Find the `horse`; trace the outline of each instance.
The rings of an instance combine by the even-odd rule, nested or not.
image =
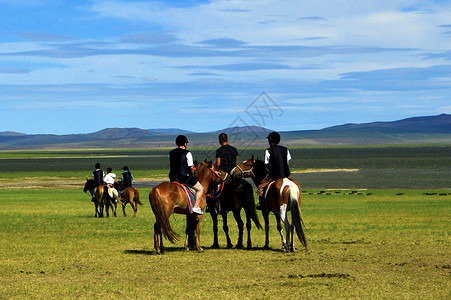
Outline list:
[[[206,199],[210,206],[210,212],[213,222],[213,228],[214,240],[211,248],[215,249],[219,248],[218,237],[218,214],[222,215],[223,225],[223,229],[226,235],[227,244],[227,248],[232,248],[233,246],[229,234],[229,230],[227,222],[227,214],[231,210],[239,228],[238,240],[235,248],[242,249],[244,248],[243,244],[244,224],[241,215],[241,209],[244,208],[246,216],[247,242],[247,250],[252,248],[251,234],[250,236],[252,220],[258,229],[263,229],[258,218],[255,206],[253,186],[242,177],[252,177],[252,167],[254,159],[253,155],[249,159],[241,163],[231,170],[232,181],[224,186],[223,193],[216,199],[210,197]],[[219,213],[216,208],[215,204],[219,202],[220,208]]]
[[[162,182],[152,189],[149,195],[149,200],[151,207],[156,219],[154,226],[154,246],[157,254],[164,252],[163,240],[163,236],[173,243],[178,239],[178,235],[174,231],[171,226],[169,220],[170,216],[174,213],[187,215],[187,222],[185,244],[185,249],[189,251],[189,239],[191,226],[195,226],[196,234],[196,244],[195,246],[198,251],[203,251],[200,244],[200,227],[203,215],[191,216],[197,222],[191,222],[188,199],[184,189],[178,183]],[[197,167],[197,170],[194,176],[203,187],[205,192],[212,184],[219,184],[225,181],[228,173],[212,165],[211,162],[200,162]],[[200,206],[203,211],[206,205],[205,193],[204,194]]]
[[[282,249],[286,252],[295,252],[294,243],[294,229],[298,238],[303,246],[307,249],[307,242],[302,225],[303,222],[300,208],[301,200],[301,186],[297,181],[291,178],[280,178],[270,184],[265,191],[266,205],[261,206],[265,224],[265,242],[264,249],[269,249],[269,213],[273,212],[276,218],[277,224],[277,229],[280,234],[282,242]],[[254,182],[257,186],[268,173],[264,162],[260,160],[255,160],[253,167],[254,176],[252,178]],[[281,221],[284,222],[287,238],[284,237]],[[291,210],[292,224],[289,223],[287,212]]]
[[[128,203],[130,204],[133,209],[135,218],[137,213],[138,208],[138,204],[142,206],[144,205],[140,202],[139,195],[139,193],[137,189],[132,187],[128,187],[122,191],[120,196],[120,200],[119,200],[122,206],[123,214],[124,218],[126,215],[125,208]],[[115,183],[115,187],[118,191],[123,182],[119,181]]]
[[[104,207],[106,210],[107,217],[109,217],[109,209],[110,207],[115,217],[116,215],[117,201],[119,197],[117,190],[112,190],[113,198],[110,197],[109,194],[111,190],[108,185],[102,185],[95,187],[94,179],[87,179],[83,190],[85,193],[89,190],[91,193],[93,201],[95,205],[95,217],[104,217]]]

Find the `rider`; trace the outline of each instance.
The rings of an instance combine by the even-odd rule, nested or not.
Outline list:
[[[290,151],[285,147],[279,145],[281,138],[279,133],[275,132],[271,132],[267,137],[270,147],[266,149],[265,154],[265,164],[269,170],[269,174],[262,180],[258,187],[257,192],[259,198],[260,206],[258,209],[265,207],[266,203],[265,203],[263,195],[266,188],[271,182],[281,178],[289,177],[290,173],[288,164],[291,159]]]
[[[121,176],[122,185],[120,186],[118,190],[119,194],[121,194],[121,192],[127,188],[132,187],[132,182],[134,178],[132,174],[129,170],[129,168],[128,166],[124,166],[123,168],[123,172]]]
[[[238,159],[239,154],[236,148],[232,146],[228,143],[228,137],[226,133],[221,133],[218,137],[219,143],[221,146],[216,151],[216,165],[226,172],[230,174],[231,170],[236,166]],[[211,198],[207,198],[208,203],[207,211],[211,212],[213,207],[218,208],[218,203]],[[224,192],[228,191],[227,187]]]
[[[92,197],[92,201],[94,201],[94,196],[95,198],[94,191],[95,189],[96,188],[101,185],[104,184],[104,178],[105,174],[104,173],[100,168],[101,167],[100,163],[96,163],[95,166],[95,172],[94,170],[92,174],[94,181],[95,188],[93,189],[94,190],[90,190]]]
[[[219,144],[222,146],[216,150],[216,165],[226,172],[230,173],[231,171],[236,165],[238,158],[238,152],[236,148],[228,144],[228,137],[226,133],[222,133],[218,136]]]
[[[193,188],[196,192],[195,196],[196,200],[193,209],[193,213],[200,214],[204,214],[199,206],[202,199],[204,192],[203,186],[201,185],[193,175],[195,172],[196,168],[194,164],[192,153],[186,149],[188,144],[188,139],[183,135],[178,135],[175,140],[177,147],[169,152],[170,166],[170,170],[169,177],[171,181],[175,181],[179,183],[186,184]]]
[[[113,168],[109,167],[107,169],[107,175],[105,175],[104,179],[104,183],[109,186],[111,190],[114,190],[114,184],[116,180],[116,174],[114,173],[112,173],[112,169]]]

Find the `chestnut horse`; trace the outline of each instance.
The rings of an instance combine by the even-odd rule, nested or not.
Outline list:
[[[112,191],[108,185],[101,185],[95,188],[94,179],[87,179],[83,191],[86,193],[88,190],[95,195],[92,198],[95,205],[95,217],[104,217],[104,207],[106,211],[107,217],[109,217],[109,209],[110,207],[115,217],[116,215],[117,201],[119,198],[117,190],[112,190],[113,198],[112,200],[109,196],[109,192]]]
[[[269,185],[265,191],[266,205],[262,205],[262,212],[265,223],[265,249],[269,249],[269,213],[273,212],[276,218],[277,224],[277,229],[280,234],[282,242],[282,247],[285,252],[295,251],[294,244],[294,229],[302,245],[307,249],[307,243],[302,224],[303,222],[300,208],[301,200],[301,188],[298,182],[291,178],[280,178]],[[254,178],[253,178],[254,182],[257,186],[268,173],[264,162],[260,160],[256,160],[253,167]],[[289,224],[287,212],[291,210],[292,224]],[[281,221],[284,223],[286,232],[286,239],[284,236]]]
[[[162,182],[153,188],[149,196],[149,201],[156,219],[154,226],[154,246],[157,254],[161,254],[164,249],[162,235],[173,244],[178,239],[178,235],[173,231],[168,218],[174,213],[187,215],[187,223],[185,245],[185,249],[189,251],[189,226],[192,222],[188,221],[190,216],[189,207],[187,196],[183,188],[178,183]],[[198,181],[203,187],[206,192],[211,184],[219,184],[225,181],[228,174],[224,171],[211,164],[211,162],[199,162],[195,176]],[[203,215],[194,215],[197,222],[196,227],[196,250],[202,251],[200,243],[200,227]],[[199,206],[204,210],[206,203],[205,192]]]
[[[214,240],[211,248],[219,248],[218,237],[218,214],[221,214],[223,222],[223,229],[226,235],[227,248],[233,247],[229,234],[229,230],[227,222],[227,214],[231,210],[238,226],[238,240],[235,248],[241,249],[244,248],[243,243],[244,223],[241,217],[241,209],[244,208],[246,216],[247,242],[247,248],[252,249],[251,233],[252,221],[254,222],[258,229],[262,229],[261,225],[256,212],[253,189],[251,184],[243,179],[253,175],[252,170],[254,159],[252,155],[249,159],[241,163],[232,169],[231,173],[232,177],[232,181],[224,186],[223,192],[217,199],[211,198],[206,198],[209,203],[210,212],[213,222],[213,228]],[[220,210],[217,212],[215,205],[219,201]]]
[[[134,212],[134,216],[136,217],[138,206],[139,205],[143,206],[143,205],[140,201],[139,196],[139,192],[136,188],[130,187],[128,187],[121,192],[120,198],[120,202],[122,206],[123,214],[124,218],[126,215],[125,208],[127,204],[130,204]],[[121,181],[117,181],[119,182],[115,182],[115,187],[118,191],[122,183]]]

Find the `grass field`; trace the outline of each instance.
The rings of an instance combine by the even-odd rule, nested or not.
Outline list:
[[[204,298],[231,299],[334,299],[338,298],[379,299],[451,299],[451,193],[449,189],[450,147],[366,147],[360,148],[309,148],[293,149],[294,156],[293,169],[301,171],[309,169],[358,169],[358,172],[318,172],[294,174],[303,184],[302,211],[307,229],[308,251],[286,254],[282,252],[280,239],[271,215],[270,250],[262,250],[265,232],[252,228],[253,250],[225,249],[225,236],[220,232],[220,250],[207,249],[213,242],[211,217],[207,214],[203,220],[201,239],[205,252],[184,252],[182,240],[172,245],[166,241],[167,251],[164,255],[155,255],[152,238],[154,217],[148,202],[149,188],[140,188],[142,203],[136,218],[131,217],[131,208],[127,207],[129,216],[123,218],[120,210],[117,218],[94,218],[94,206],[81,189],[86,176],[90,174],[93,165],[97,160],[118,170],[125,164],[129,164],[137,179],[165,177],[166,151],[130,150],[96,152],[64,151],[0,152],[0,241],[0,299],[54,299],[81,298],[143,299]],[[170,220],[177,233],[184,233],[185,217],[177,215]],[[228,219],[233,242],[237,242],[237,229],[231,213]],[[16,188],[22,184],[32,182],[27,188]],[[65,188],[61,188],[65,182],[72,182]],[[194,155],[203,156],[199,149]]]
[[[361,195],[350,195],[345,191],[328,191],[327,195],[318,190],[308,191],[303,198],[302,210],[307,228],[308,251],[301,250],[294,254],[286,254],[281,251],[280,239],[271,218],[271,251],[261,250],[264,243],[264,233],[254,229],[252,236],[255,249],[250,251],[231,249],[209,250],[208,246],[212,244],[211,221],[209,215],[205,217],[202,226],[202,245],[206,248],[204,252],[185,252],[181,241],[173,245],[166,243],[168,250],[163,256],[155,255],[152,240],[152,226],[154,218],[147,200],[139,209],[138,216],[97,219],[93,217],[94,209],[87,196],[78,189],[31,189],[26,191],[12,190],[1,190],[0,205],[4,208],[0,213],[1,241],[0,250],[0,298],[8,299],[53,298],[158,298],[162,299],[175,298],[261,299],[276,298],[296,299],[305,298],[374,298],[450,299],[451,291],[450,195],[426,195],[441,191],[409,190],[388,190],[370,190]],[[184,217],[178,216],[170,220],[178,233],[183,233]],[[236,241],[236,225],[230,220],[232,235]],[[225,248],[225,237],[221,234],[220,245]],[[142,189],[143,198],[147,198],[148,190]]]

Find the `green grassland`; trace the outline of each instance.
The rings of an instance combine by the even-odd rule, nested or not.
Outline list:
[[[111,166],[119,174],[123,165],[129,165],[138,183],[141,178],[161,178],[167,175],[167,149],[135,149],[0,151],[0,241],[0,299],[58,299],[81,298],[143,299],[204,298],[231,299],[341,299],[346,298],[369,299],[449,299],[451,295],[451,193],[450,189],[451,146],[402,146],[384,147],[290,147],[293,158],[291,168],[303,187],[302,212],[307,230],[308,250],[298,249],[297,253],[283,253],[274,220],[271,215],[270,250],[262,250],[265,232],[252,228],[253,250],[226,249],[225,236],[220,232],[220,250],[208,249],[213,242],[211,217],[206,213],[202,223],[201,241],[205,252],[185,252],[183,248],[184,217],[176,214],[170,222],[182,238],[174,245],[166,241],[167,251],[164,255],[156,255],[152,245],[154,217],[148,201],[150,187],[140,188],[142,205],[134,219],[131,208],[127,207],[128,216],[123,218],[120,208],[116,218],[94,218],[94,206],[82,191],[85,178],[91,174],[95,162],[100,161],[104,167]],[[196,148],[192,150],[196,159],[213,159],[212,149]],[[263,157],[263,149],[241,149],[240,155],[243,159],[253,154]],[[233,242],[237,240],[237,226],[230,213],[229,225]],[[36,185],[28,188],[8,187],[11,182],[25,183],[34,180]],[[358,169],[352,172],[331,171],[304,173],[309,169]],[[58,183],[71,181],[75,184],[68,188],[58,187]],[[46,182],[53,182],[53,187],[41,184]]]
[[[398,298],[427,299],[449,299],[451,291],[450,195],[434,195],[430,190],[401,190],[380,190],[368,190],[364,193],[351,195],[341,190],[326,195],[319,190],[311,190],[303,195],[302,211],[307,229],[308,251],[300,249],[297,253],[284,254],[281,250],[281,242],[271,217],[270,250],[263,250],[264,232],[253,229],[252,236],[255,250],[225,249],[225,238],[221,233],[219,250],[207,249],[213,240],[211,218],[206,214],[202,224],[202,244],[206,249],[201,253],[184,251],[182,240],[173,245],[166,242],[167,252],[163,255],[156,255],[153,249],[152,232],[154,218],[147,200],[149,189],[141,189],[145,206],[139,208],[137,217],[93,218],[94,208],[88,197],[78,189],[55,189],[1,190],[0,205],[4,208],[0,213],[1,240],[0,249],[0,299],[57,299],[72,298],[155,299],[183,298],[192,299],[214,297],[218,299],[319,299],[346,298],[375,299]],[[178,215],[170,219],[176,231],[182,235],[185,222],[183,216]],[[230,224],[232,238],[236,241],[237,227],[231,219]]]

